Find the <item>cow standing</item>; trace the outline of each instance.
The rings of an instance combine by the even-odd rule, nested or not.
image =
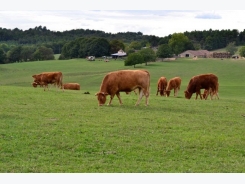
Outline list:
[[[196,99],[198,98],[198,94],[202,100],[201,89],[205,89],[209,91],[214,91],[212,92],[218,93],[219,84],[218,81],[218,77],[215,75],[211,73],[207,74],[204,74],[193,76],[190,80],[188,85],[186,91],[184,91],[186,100],[187,99],[190,99],[193,93],[196,93]],[[206,100],[206,97],[205,98]]]
[[[180,77],[173,77],[175,78],[171,78],[168,82],[165,92],[166,97],[169,97],[170,95],[171,90],[174,89],[174,96],[177,96],[178,94],[179,89],[180,91],[181,81],[182,81]]]
[[[62,89],[65,90],[63,89],[70,90],[80,90],[80,84],[76,83],[66,83],[62,85],[61,89]]]
[[[208,97],[208,95],[210,95],[210,99],[212,100],[214,95],[215,97],[215,98],[219,99],[218,91],[212,91],[211,87],[209,90],[205,89],[203,95],[202,93],[202,97],[206,100]]]
[[[157,84],[157,92],[156,94],[157,96],[160,91],[160,96],[163,96],[165,92],[167,85],[167,79],[164,77],[160,77]]]
[[[118,97],[120,105],[121,104],[122,106],[122,102],[120,96],[120,92],[125,92],[127,93],[137,89],[139,90],[139,97],[135,105],[139,105],[140,101],[144,95],[146,99],[146,101],[145,105],[148,105],[148,101],[150,84],[150,75],[148,71],[144,70],[119,70],[121,71],[116,71],[108,73],[104,78],[101,84],[99,92],[94,95],[98,97],[97,98],[100,106],[106,103],[106,95],[110,95],[110,100],[108,104],[109,105],[110,105],[115,95]]]
[[[32,76],[34,79],[33,84],[32,82],[33,87],[37,87],[37,85],[41,85],[39,86],[44,87],[44,91],[45,91],[47,87],[48,89],[48,84],[54,84],[57,88],[57,89],[61,87],[62,86],[63,76],[62,72],[42,72],[44,73],[36,74]]]

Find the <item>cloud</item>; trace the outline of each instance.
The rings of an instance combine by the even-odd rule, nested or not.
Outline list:
[[[200,19],[219,19],[223,18],[219,15],[214,13],[202,13],[196,16],[195,17],[195,18]]]

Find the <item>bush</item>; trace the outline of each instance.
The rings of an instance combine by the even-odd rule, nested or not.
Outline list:
[[[144,62],[144,58],[141,54],[137,53],[133,53],[129,55],[125,61],[125,66],[130,66],[134,65],[134,69],[135,67],[135,65],[138,64],[142,64]]]

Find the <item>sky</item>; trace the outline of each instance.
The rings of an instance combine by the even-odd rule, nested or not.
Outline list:
[[[219,6],[221,4],[215,4],[210,0],[205,1],[205,5],[202,6],[195,0],[195,6],[190,6],[192,1],[180,1],[185,4],[178,3],[178,7],[176,1],[171,1],[172,3],[165,4],[161,1],[151,0],[149,4],[139,3],[144,1],[135,1],[138,3],[133,3],[128,0],[120,1],[114,1],[104,0],[102,1],[96,0],[89,1],[84,5],[83,1],[79,3],[73,0],[68,0],[69,4],[65,4],[59,3],[57,6],[57,1],[51,1],[43,0],[41,4],[30,5],[30,2],[24,0],[13,2],[9,0],[6,6],[1,6],[0,11],[0,28],[12,29],[16,28],[26,30],[39,26],[45,27],[52,31],[63,31],[75,29],[86,29],[103,31],[106,33],[131,32],[140,32],[146,35],[154,35],[160,37],[164,37],[174,33],[182,33],[186,31],[190,32],[192,31],[217,30],[237,29],[239,32],[245,30],[245,10],[232,10],[230,4],[225,7]],[[197,7],[204,7],[204,10],[198,10]],[[211,10],[218,6],[219,10]],[[162,2],[162,6],[159,6],[159,2]],[[230,10],[223,9],[221,8],[229,8]]]

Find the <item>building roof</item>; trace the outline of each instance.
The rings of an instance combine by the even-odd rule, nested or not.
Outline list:
[[[207,50],[188,50],[180,54],[190,53],[188,54],[191,54],[197,56],[203,55],[207,55],[211,53]]]
[[[110,55],[115,56],[126,56],[127,55],[126,52],[125,52],[121,49],[116,53]]]

